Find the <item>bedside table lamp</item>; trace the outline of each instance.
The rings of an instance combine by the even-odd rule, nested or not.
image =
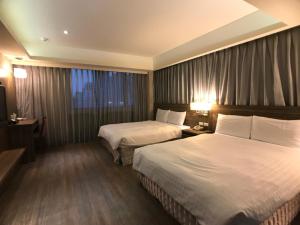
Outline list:
[[[201,102],[192,102],[190,106],[190,107],[191,110],[195,110],[197,114],[201,115],[200,116],[205,118],[205,121],[204,123],[203,121],[198,123],[200,124],[194,127],[192,128],[195,130],[204,130],[205,126],[205,122],[206,122],[207,125],[206,126],[208,126],[208,118],[209,112],[211,109],[213,104],[209,102],[205,102],[203,101]]]

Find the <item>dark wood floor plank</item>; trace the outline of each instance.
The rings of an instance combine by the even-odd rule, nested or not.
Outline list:
[[[97,143],[90,143],[86,144],[72,144],[52,149],[51,152],[39,156],[36,162],[24,165],[10,182],[7,189],[0,197],[0,225],[179,225],[176,221],[164,211],[161,205],[149,194],[143,189],[139,183],[135,173],[130,167],[120,167],[112,162],[112,156]],[[299,225],[300,217],[292,225]]]
[[[130,167],[122,167],[115,165],[112,161],[111,155],[107,152],[97,143],[90,143],[86,144],[73,144],[53,149],[48,153],[41,155],[34,163],[23,165],[20,170],[10,182],[7,189],[0,197],[0,225],[7,225],[123,225],[177,225],[178,223],[164,211],[160,204],[145,191],[139,183],[135,173]]]

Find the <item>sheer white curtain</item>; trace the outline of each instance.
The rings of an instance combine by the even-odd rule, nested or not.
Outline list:
[[[49,145],[56,145],[73,142],[85,142],[95,139],[100,125],[111,123],[138,121],[147,119],[147,75],[143,74],[91,70],[73,69],[27,66],[14,66],[26,69],[28,75],[26,79],[15,79],[16,87],[18,113],[21,117],[34,118],[38,118],[47,117],[47,138]]]

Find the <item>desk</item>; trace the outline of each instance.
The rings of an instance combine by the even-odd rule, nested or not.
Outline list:
[[[12,124],[8,125],[9,143],[10,148],[20,148],[25,147],[26,149],[25,155],[24,157],[26,162],[31,162],[35,160],[36,154],[34,146],[34,131],[38,129],[38,120],[36,119],[27,119],[25,120],[20,121],[16,124]]]

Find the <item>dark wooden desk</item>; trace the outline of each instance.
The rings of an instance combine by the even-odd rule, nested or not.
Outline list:
[[[24,147],[26,148],[25,157],[24,155],[25,161],[30,162],[35,160],[36,156],[36,154],[34,146],[34,133],[38,128],[38,120],[36,119],[25,119],[27,120],[20,121],[16,124],[12,124],[8,125],[9,140],[9,144],[10,148],[20,148]]]

